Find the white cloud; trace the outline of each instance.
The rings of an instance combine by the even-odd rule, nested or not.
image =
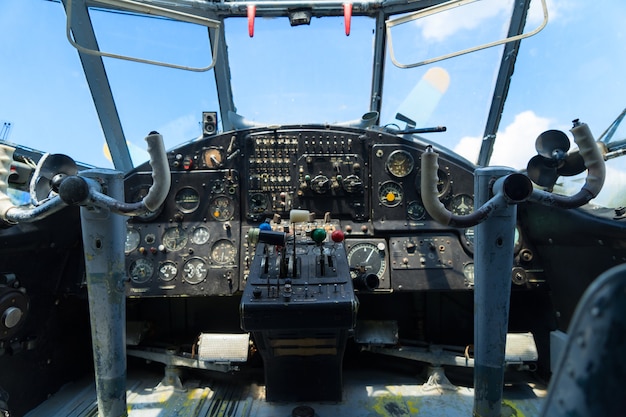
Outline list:
[[[551,128],[552,120],[538,116],[532,111],[528,110],[518,114],[515,118],[513,122],[502,131],[498,132],[490,164],[511,167],[517,169],[525,169],[528,162],[536,153],[534,143],[539,134]],[[478,156],[482,140],[480,137],[463,137],[453,150],[471,161],[477,162]]]
[[[442,41],[455,34],[461,31],[474,29],[484,24],[484,22],[510,9],[510,3],[502,0],[483,0],[478,2],[432,15],[417,21],[418,27],[421,27],[423,37],[428,40]]]

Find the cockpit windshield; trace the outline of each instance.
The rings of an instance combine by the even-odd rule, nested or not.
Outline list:
[[[216,112],[218,131],[236,128],[233,119],[245,126],[302,123],[334,124],[358,121],[368,112],[377,111],[376,128],[403,134],[413,129],[436,128],[434,133],[418,133],[424,139],[451,150],[473,163],[505,165],[522,170],[536,152],[532,143],[546,129],[568,130],[574,117],[586,121],[598,138],[624,106],[626,88],[621,71],[626,61],[619,35],[626,11],[622,4],[599,5],[581,1],[547,1],[550,24],[536,36],[523,40],[519,50],[508,51],[501,45],[428,64],[435,57],[507,37],[517,1],[486,0],[419,18],[402,25],[387,27],[389,22],[406,17],[424,6],[407,9],[405,2],[364,2],[348,22],[341,12],[304,13],[304,21],[291,20],[280,13],[263,13],[260,7],[254,19],[246,18],[246,7],[235,2],[181,2],[184,12],[224,20],[218,32],[211,32],[204,26],[110,8],[94,1],[88,11],[99,50],[200,67],[210,64],[215,52],[218,66],[206,72],[187,71],[103,57],[115,109],[95,112],[89,90],[109,89],[105,84],[87,86],[77,53],[65,39],[66,1],[23,2],[16,0],[3,2],[0,22],[3,56],[0,120],[10,122],[13,131],[4,139],[47,152],[66,153],[80,161],[102,167],[114,167],[114,158],[107,148],[102,126],[117,118],[134,167],[147,159],[142,138],[153,129],[164,135],[166,149],[202,136],[202,112]],[[543,24],[542,1],[533,0],[522,26],[526,34]],[[623,178],[616,188],[624,189],[624,165],[613,163],[608,178]],[[517,58],[516,64],[503,76],[500,67]],[[599,204],[624,205],[626,201],[609,199]],[[391,60],[412,64],[413,68],[399,68]],[[144,1],[166,7],[168,2]],[[21,21],[31,21],[26,32]],[[40,107],[40,113],[33,114],[32,107]]]

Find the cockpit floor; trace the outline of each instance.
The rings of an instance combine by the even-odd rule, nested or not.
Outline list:
[[[412,377],[378,370],[374,371],[353,369],[344,371],[343,400],[339,402],[266,402],[264,385],[248,381],[244,383],[227,377],[202,374],[186,379],[181,389],[161,384],[162,375],[146,372],[130,372],[127,381],[128,417],[273,417],[306,416],[319,417],[352,416],[374,417],[383,416],[395,417],[414,416],[471,416],[473,405],[473,389],[465,387],[430,382],[421,377]],[[25,417],[97,417],[95,386],[92,379],[85,380],[68,385],[29,413]],[[529,417],[539,415],[545,392],[539,385],[525,382],[505,385],[502,416],[522,416]]]

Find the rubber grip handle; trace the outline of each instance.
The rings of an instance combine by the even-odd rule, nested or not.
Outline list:
[[[147,151],[150,157],[150,164],[152,168],[152,175],[153,183],[149,190],[147,195],[142,200],[146,208],[151,211],[156,211],[163,203],[168,195],[171,184],[171,178],[169,166],[162,136],[157,132],[151,132],[145,139],[147,143]]]
[[[585,184],[582,188],[588,191],[595,197],[601,190],[606,176],[604,161],[597,144],[587,124],[581,123],[571,129],[575,141],[579,148],[580,153],[583,158],[586,167],[588,171]]]
[[[439,199],[437,187],[438,179],[437,173],[439,168],[438,161],[438,154],[429,146],[422,155],[421,160],[421,189],[422,201],[428,213],[438,222],[445,225],[449,225],[451,218],[451,212],[446,209]]]
[[[8,186],[8,180],[11,164],[13,160],[13,154],[16,149],[7,145],[0,144],[0,217],[2,220],[6,220],[6,214],[9,209],[15,207],[7,194]]]

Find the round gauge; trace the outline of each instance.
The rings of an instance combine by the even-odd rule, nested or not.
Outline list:
[[[363,187],[363,183],[361,179],[356,175],[352,174],[343,179],[342,184],[346,192],[351,193],[357,193],[362,191]]]
[[[143,184],[136,187],[131,188],[130,195],[127,201],[133,203],[142,201],[148,194],[150,188],[150,184]],[[155,212],[149,212],[133,217],[143,221],[148,221],[153,219],[159,215],[162,209],[163,205],[161,205]]]
[[[438,169],[437,173],[438,179],[437,183],[438,197],[440,199],[446,195],[450,191],[450,187],[451,183],[448,173],[442,169]],[[415,184],[417,189],[421,192],[421,175],[417,175]]]
[[[424,207],[420,202],[416,201],[412,201],[407,204],[407,215],[410,220],[414,220],[416,221],[420,220],[424,220],[426,216],[426,211]]]
[[[191,236],[190,238],[192,243],[198,245],[203,245],[207,243],[210,237],[210,233],[208,228],[204,226],[199,226],[192,231]]]
[[[165,261],[159,266],[158,275],[161,280],[167,282],[172,280],[176,277],[178,270],[177,266],[174,262],[170,261]]]
[[[162,238],[162,242],[166,248],[171,251],[178,251],[182,249],[186,246],[188,239],[186,231],[180,226],[171,227],[166,230]]]
[[[396,150],[391,153],[387,159],[386,163],[386,167],[389,172],[394,176],[400,178],[405,177],[411,173],[414,167],[414,160],[411,154],[404,150]]]
[[[208,273],[208,269],[205,261],[200,258],[195,257],[190,259],[184,264],[183,269],[183,279],[187,282],[191,284],[197,284],[203,281],[206,277]]]
[[[451,200],[449,205],[452,212],[457,215],[467,215],[473,212],[474,206],[474,202],[473,197],[467,194],[459,194],[454,196]]]
[[[216,241],[211,250],[211,259],[216,263],[221,264],[225,264],[234,263],[235,261],[236,252],[234,244],[230,240],[224,239]]]
[[[254,214],[260,214],[266,212],[268,208],[269,203],[268,199],[266,195],[262,193],[252,193],[248,198],[248,212]]]
[[[320,194],[326,193],[330,188],[330,182],[329,178],[324,175],[316,175],[311,181],[311,185],[310,185],[312,190],[317,193]]]
[[[203,151],[203,160],[207,168],[211,169],[218,168],[222,165],[223,158],[222,151],[216,148],[210,148]]]
[[[129,253],[138,247],[141,240],[140,232],[135,229],[127,228],[126,234],[125,247],[125,253]]]
[[[380,185],[378,194],[379,198],[379,202],[385,206],[389,207],[393,207],[397,206],[402,202],[403,198],[403,191],[401,185],[393,181],[387,181]]]
[[[347,258],[350,268],[350,273],[352,278],[356,278],[364,274],[368,274],[373,273],[381,280],[386,269],[384,246],[378,245],[368,242],[360,242],[351,247],[347,254]]]
[[[175,196],[175,202],[176,206],[181,212],[186,213],[190,213],[196,210],[199,205],[200,201],[200,197],[197,191],[190,187],[184,187],[177,192]]]
[[[139,258],[132,262],[129,268],[129,273],[131,280],[135,283],[140,284],[144,283],[148,281],[152,278],[154,271],[154,267],[151,261],[145,258]]]
[[[231,219],[234,214],[234,201],[230,198],[226,196],[216,196],[211,202],[209,209],[210,214],[215,220],[220,221],[226,221]]]

